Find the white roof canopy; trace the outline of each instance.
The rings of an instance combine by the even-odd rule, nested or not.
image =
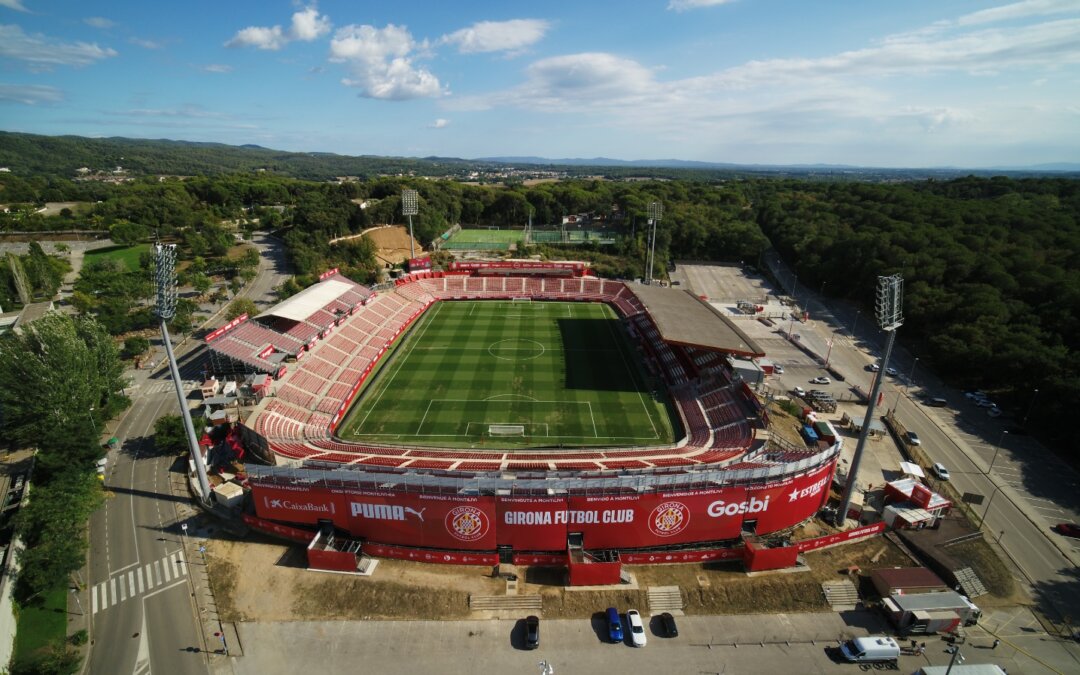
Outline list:
[[[925,474],[922,468],[917,464],[904,461],[900,461],[900,467],[903,474],[915,476],[921,478],[925,478]]]
[[[260,314],[258,318],[266,316],[274,316],[296,321],[303,321],[341,296],[352,288],[350,284],[334,279],[329,279],[318,283],[285,300],[271,309]]]

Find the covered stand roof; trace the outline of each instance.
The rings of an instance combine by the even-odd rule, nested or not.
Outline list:
[[[761,357],[765,355],[765,351],[740,329],[727,317],[707,303],[687,291],[637,284],[627,284],[628,288],[634,293],[645,308],[665,341],[681,345],[726,352],[751,357]]]
[[[353,289],[356,285],[337,279],[327,279],[307,288],[260,314],[256,318],[261,318],[270,316],[288,319],[294,321],[304,321]]]

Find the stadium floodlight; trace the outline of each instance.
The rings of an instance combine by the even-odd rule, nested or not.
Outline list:
[[[176,254],[176,246],[156,244],[154,276],[157,289],[157,303],[156,312],[158,316],[169,368],[179,403],[183,425],[185,429],[190,452],[197,471],[201,492],[201,500],[205,503],[209,503],[210,489],[205,466],[195,434],[183,387],[168,330],[167,323],[175,314],[177,295],[177,281],[175,268]]]
[[[869,434],[882,382],[887,372],[889,361],[894,344],[897,330],[903,323],[902,303],[903,295],[903,279],[899,274],[887,277],[878,277],[876,297],[876,317],[879,327],[888,333],[885,352],[877,372],[874,377],[862,428],[853,456],[848,474],[843,499],[835,520],[839,527],[844,523],[856,486],[857,473]]]
[[[653,281],[653,270],[655,254],[656,230],[663,216],[663,204],[660,202],[651,202],[648,206],[648,214],[651,227],[648,255],[647,274],[647,283],[651,285]]]
[[[412,216],[418,215],[418,191],[411,189],[403,189],[402,194],[402,214],[408,217],[410,240],[410,258],[415,258],[415,245],[413,237],[413,227]]]

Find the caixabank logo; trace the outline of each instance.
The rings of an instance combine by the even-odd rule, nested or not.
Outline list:
[[[445,518],[445,526],[450,535],[464,542],[476,541],[484,537],[490,529],[490,521],[487,515],[480,509],[470,506],[459,506],[448,512]]]
[[[687,506],[680,502],[673,501],[660,504],[651,513],[648,519],[648,527],[653,534],[660,537],[668,537],[673,536],[684,530],[688,526],[690,519],[690,511]]]

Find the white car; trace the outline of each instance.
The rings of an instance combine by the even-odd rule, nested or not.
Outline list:
[[[987,415],[992,418],[996,418],[1002,416],[1002,410],[996,405],[987,410]]]
[[[906,434],[908,444],[915,446],[921,445],[921,441],[918,436],[916,432],[912,431],[908,431]]]
[[[782,365],[778,364],[774,364],[773,370],[775,374],[780,375],[784,374],[784,368]]]
[[[809,380],[810,384],[821,384],[826,385],[832,383],[829,377],[823,376],[819,376]]]
[[[940,463],[934,463],[931,469],[935,476],[941,480],[946,481],[950,480],[950,475],[948,470]]]
[[[988,399],[976,399],[974,402],[977,407],[988,408],[995,408],[997,407],[995,403]]]
[[[638,611],[634,609],[629,609],[626,614],[630,629],[631,642],[634,647],[646,647],[647,639],[642,619]]]
[[[801,387],[797,386],[792,388],[791,392],[799,397],[806,397],[806,391]]]

